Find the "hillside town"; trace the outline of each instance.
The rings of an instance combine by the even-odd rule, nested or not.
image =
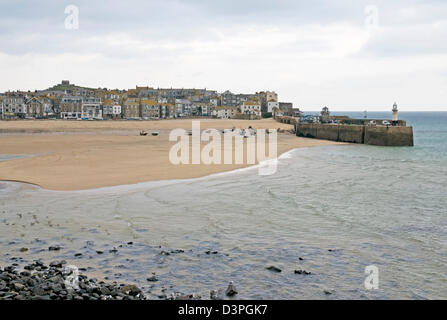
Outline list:
[[[202,89],[194,89],[156,88],[145,86],[125,90],[101,88],[95,89],[73,85],[67,80],[63,80],[61,83],[45,90],[27,91],[10,91],[0,94],[0,119],[6,120],[13,119],[55,119],[78,120],[151,120],[198,117],[245,119],[255,120],[265,117],[294,116],[301,111],[293,108],[293,104],[289,102],[279,102],[277,93],[273,91],[262,91],[251,94],[237,94],[227,91],[220,93],[214,90]]]

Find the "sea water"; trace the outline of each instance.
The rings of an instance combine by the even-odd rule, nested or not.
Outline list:
[[[447,113],[420,112],[408,113],[401,112],[400,117],[414,127],[415,147],[383,147],[359,145],[348,145],[297,149],[281,156],[275,175],[260,176],[257,169],[251,168],[197,179],[157,182],[76,192],[46,191],[30,185],[0,182],[0,266],[17,263],[18,267],[39,257],[45,260],[65,259],[68,263],[87,268],[87,273],[111,280],[136,283],[151,297],[155,299],[171,292],[194,293],[208,299],[210,290],[225,289],[231,279],[239,291],[237,298],[282,299],[447,299]],[[367,266],[376,266],[378,270],[378,289],[365,289]],[[369,113],[369,118],[389,118],[389,114]],[[48,252],[48,246],[56,244],[62,247],[59,252]],[[149,282],[145,280],[155,272],[159,282]],[[306,270],[312,274],[297,274],[294,270]],[[268,266],[276,266],[281,272],[269,271]],[[21,247],[29,248],[28,252],[20,252]],[[362,118],[362,112],[350,115]]]

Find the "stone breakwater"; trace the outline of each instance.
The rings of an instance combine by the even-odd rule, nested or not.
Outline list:
[[[334,124],[300,123],[295,123],[295,131],[297,136],[344,142],[383,146],[413,146],[413,128],[405,126],[376,126],[356,125]]]

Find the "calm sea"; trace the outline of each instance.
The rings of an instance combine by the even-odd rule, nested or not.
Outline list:
[[[259,176],[256,167],[192,180],[157,182],[78,192],[54,192],[12,183],[0,183],[0,265],[15,263],[22,265],[40,257],[45,260],[64,259],[69,263],[87,268],[87,273],[123,282],[135,282],[153,298],[174,292],[199,294],[208,299],[210,289],[225,289],[231,279],[239,290],[238,298],[285,299],[447,299],[447,112],[401,112],[399,117],[414,126],[415,147],[383,147],[352,145],[297,149],[281,156],[277,173],[270,176]],[[379,289],[365,290],[365,268],[372,265],[379,269]],[[370,113],[369,118],[390,118],[390,113]],[[60,252],[48,252],[48,245],[62,245]],[[150,282],[146,280],[155,271],[159,282]],[[266,270],[270,265],[280,268],[282,272]],[[307,270],[311,275],[297,274],[293,270]],[[25,253],[18,251],[22,246],[31,249]],[[350,113],[356,117],[363,117],[363,113]],[[83,253],[77,259],[74,253]]]

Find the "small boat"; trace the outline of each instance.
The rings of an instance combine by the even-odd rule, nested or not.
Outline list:
[[[152,131],[152,136],[157,136],[160,134],[156,131],[154,131],[153,133]]]
[[[192,130],[188,130],[187,133],[187,135],[192,136]]]
[[[140,136],[147,136],[147,132],[143,131],[141,131],[140,134]]]

